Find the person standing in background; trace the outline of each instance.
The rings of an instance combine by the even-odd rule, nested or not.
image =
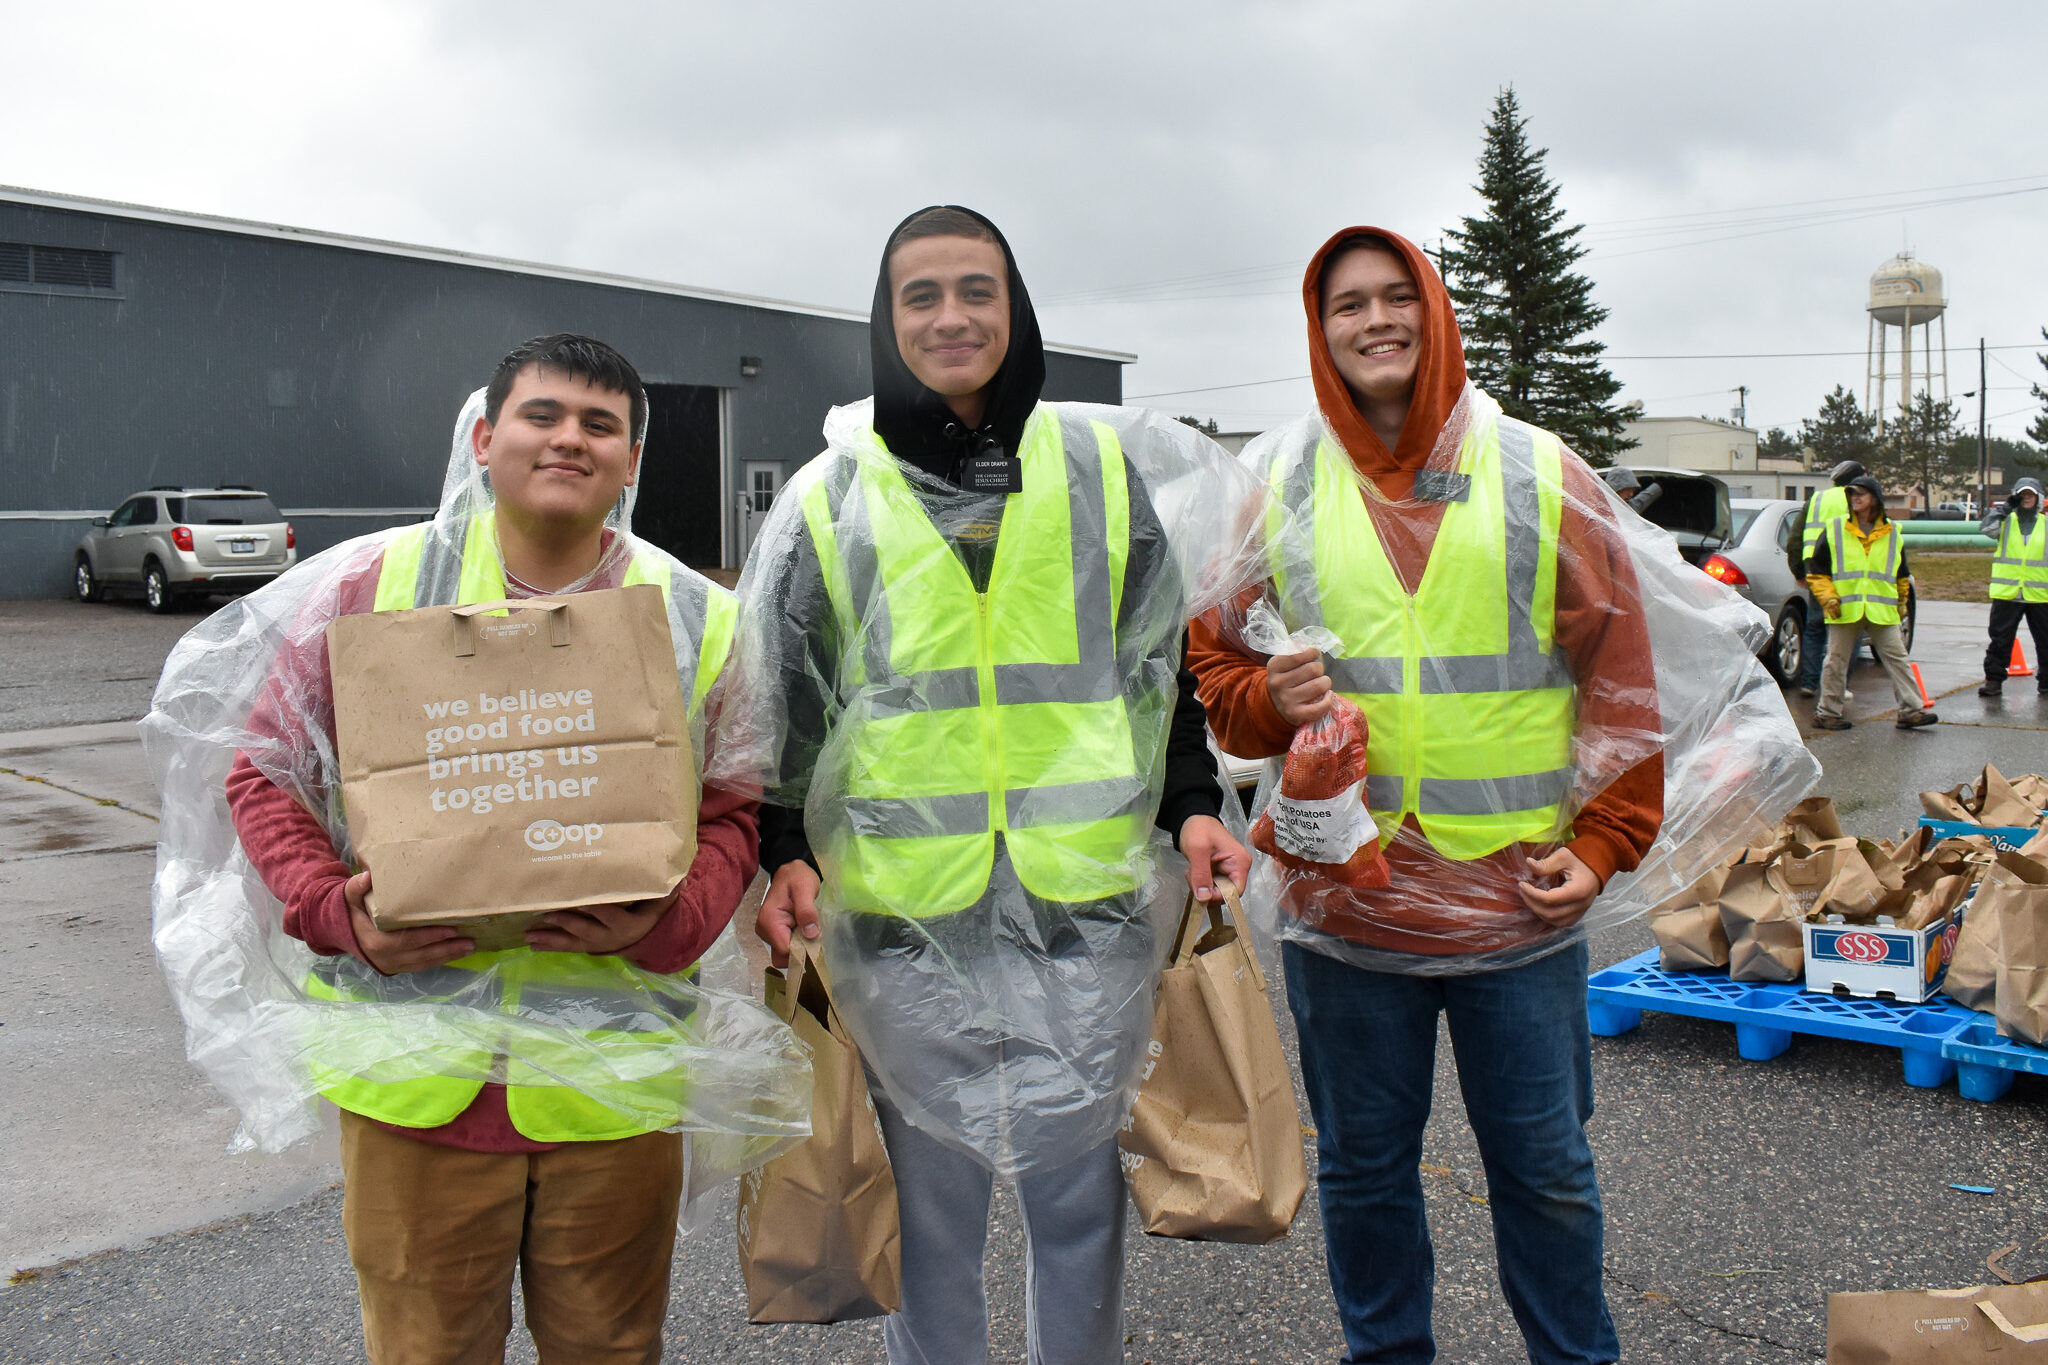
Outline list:
[[[1808,586],[1821,606],[1829,631],[1822,689],[1812,723],[1818,729],[1836,731],[1853,727],[1841,713],[1849,670],[1860,635],[1867,635],[1895,690],[1898,729],[1913,729],[1938,723],[1935,711],[1922,708],[1918,685],[1912,676],[1899,623],[1911,600],[1910,569],[1900,533],[1884,512],[1882,487],[1874,478],[1861,474],[1847,484],[1848,513],[1827,519],[1808,558]]]
[[[1988,590],[1991,601],[1988,644],[1979,696],[1988,698],[2002,695],[2022,618],[2027,623],[2035,645],[2037,690],[2048,696],[2048,519],[2042,516],[2043,485],[2034,478],[2022,478],[2005,501],[1988,510],[1979,528],[1996,542]]]

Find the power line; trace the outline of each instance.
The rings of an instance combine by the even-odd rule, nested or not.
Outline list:
[[[1583,225],[1592,255],[1600,259],[1613,259],[1804,229],[1815,226],[1862,221],[1890,214],[2048,191],[2048,173],[2033,175],[1721,210],[1594,222]],[[1279,296],[1293,289],[1247,288],[1298,274],[1301,262],[1283,262],[1180,276],[1129,285],[1114,285],[1050,296],[1041,301],[1045,306],[1080,306],[1118,302],[1143,303]],[[1699,233],[1719,233],[1625,251],[1607,251],[1599,244]],[[1904,196],[2014,184],[2018,187],[1924,199],[1908,199]],[[1871,200],[1895,201],[1872,206]],[[1805,208],[1803,213],[1779,212]]]
[[[1979,188],[1990,185],[2003,185],[2048,178],[2048,171],[2039,174],[1882,192],[1725,209],[1592,222],[1587,224],[1589,230],[1638,224],[1664,222],[1680,219],[1775,211],[1781,209],[1843,203],[1911,194],[1932,193],[1954,190]]]
[[[1727,353],[1626,355],[1604,354],[1598,358],[1604,361],[1686,361],[1776,359],[1789,358],[1841,358],[1865,355],[1857,351],[1814,351],[1781,353]],[[1276,378],[1130,395],[1127,400],[1168,397],[1224,391],[1306,380],[1312,377],[1308,373]],[[1986,347],[1990,351],[2034,349],[2038,342]],[[1725,391],[1715,390],[1680,397],[1695,397]]]
[[[1163,391],[1125,396],[1127,401],[1143,399],[1181,396],[1191,394],[1209,393],[1306,380],[1312,377],[1307,374],[1271,379],[1185,389],[1173,391]]]

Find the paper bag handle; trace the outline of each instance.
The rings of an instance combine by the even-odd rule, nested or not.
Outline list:
[[[564,647],[571,643],[567,613],[562,610],[567,604],[564,600],[553,598],[530,598],[526,599],[507,599],[463,605],[453,608],[454,652],[457,657],[471,657],[475,651],[474,635],[468,624],[477,615],[502,610],[534,610],[548,613],[550,621],[550,643],[552,647]]]
[[[1219,878],[1215,884],[1223,894],[1223,907],[1237,934],[1237,942],[1242,946],[1257,988],[1263,993],[1267,988],[1265,976],[1257,958],[1256,946],[1242,908],[1239,890],[1233,882]],[[1190,892],[1177,926],[1175,942],[1174,966],[1184,965],[1192,960],[1196,944],[1202,935],[1191,933],[1190,919],[1198,905],[1203,908],[1210,923],[1215,924],[1219,918],[1217,905],[1197,901]]]

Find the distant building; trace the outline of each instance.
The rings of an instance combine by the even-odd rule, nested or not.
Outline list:
[[[826,409],[871,392],[865,313],[336,234],[0,187],[0,598],[57,597],[70,585],[72,548],[92,518],[151,485],[241,483],[267,490],[294,525],[302,556],[362,532],[418,520],[437,504],[457,411],[504,353],[529,336],[564,331],[590,333],[619,347],[645,378],[651,417],[633,529],[695,566],[736,568],[783,481],[819,450]],[[1118,403],[1125,353],[1049,345],[1046,398]]]
[[[1620,457],[1627,465],[1672,468],[1711,473],[1726,482],[1733,497],[1802,499],[1827,484],[1826,471],[1811,471],[1803,459],[1759,456],[1757,431],[1729,421],[1700,417],[1637,417],[1624,424],[1623,436],[1639,443]]]

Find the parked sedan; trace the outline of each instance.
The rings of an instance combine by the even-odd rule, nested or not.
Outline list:
[[[115,587],[138,589],[153,612],[171,612],[180,598],[251,591],[277,577],[297,561],[295,533],[266,494],[247,487],[231,485],[215,488],[160,486],[128,498],[109,516],[96,518],[74,552],[74,592],[81,602],[98,601]]]
[[[1728,543],[1699,561],[1700,569],[1732,588],[1768,614],[1774,625],[1773,634],[1759,656],[1780,683],[1796,682],[1803,664],[1803,637],[1806,621],[1818,607],[1802,580],[1794,576],[1790,551],[1802,501],[1746,498],[1730,500],[1732,527]],[[1901,627],[1906,647],[1911,650],[1918,600],[1917,591],[1909,602]]]

